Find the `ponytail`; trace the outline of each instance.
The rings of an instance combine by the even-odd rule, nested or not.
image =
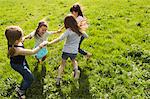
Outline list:
[[[12,46],[8,51],[7,57],[9,58],[14,56],[14,55],[16,51],[14,47],[14,45],[12,45]]]

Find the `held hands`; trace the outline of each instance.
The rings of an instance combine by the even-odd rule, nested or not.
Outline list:
[[[87,20],[82,20],[81,23],[80,21],[78,25],[82,31],[85,31],[88,27],[88,25]]]
[[[24,42],[26,38],[24,37],[23,36],[21,42],[23,43]]]
[[[62,31],[64,27],[65,26],[63,26],[59,28],[57,32],[58,33],[62,32]]]
[[[48,44],[48,41],[44,41],[38,46],[41,48],[42,48]]]
[[[51,41],[50,43],[49,41],[47,45],[50,46],[51,45]]]

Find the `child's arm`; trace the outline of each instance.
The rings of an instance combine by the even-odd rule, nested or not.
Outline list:
[[[56,34],[61,32],[63,30],[64,26],[60,27],[57,31],[51,31],[52,34]]]
[[[61,40],[58,38],[54,39],[53,41],[49,42],[48,41],[48,45],[49,45],[59,42]]]
[[[89,37],[87,33],[86,32],[82,32],[84,33],[82,34],[84,38],[88,38]]]
[[[76,18],[79,28],[80,26],[81,31],[86,31],[86,30],[88,27],[87,19],[85,17],[79,16]]]
[[[50,42],[48,42],[48,45],[50,45],[58,42],[66,38],[69,34],[67,31],[64,33],[59,37]]]
[[[16,49],[16,55],[31,55],[36,53],[42,48],[48,44],[48,43],[49,42],[45,41],[40,44],[40,45],[33,49],[29,49],[19,48]]]
[[[25,39],[30,39],[35,35],[35,31],[31,32],[31,33],[27,35],[22,38],[22,42],[24,42]]]
[[[78,25],[81,29],[85,31],[88,27],[88,25],[87,20],[83,20],[79,22]]]

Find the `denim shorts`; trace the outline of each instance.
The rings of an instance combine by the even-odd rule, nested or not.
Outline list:
[[[69,57],[72,61],[73,60],[76,58],[77,54],[75,54],[63,52],[62,55],[62,59],[67,60]]]

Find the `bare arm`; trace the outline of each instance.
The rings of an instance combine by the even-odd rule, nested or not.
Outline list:
[[[85,32],[83,32],[82,36],[83,34],[84,38],[88,38],[89,37],[87,33]]]
[[[31,36],[30,34],[23,37],[26,39],[30,39],[34,36]]]
[[[37,47],[33,49],[28,49],[20,48],[16,49],[16,54],[19,55],[31,55],[36,53],[43,47],[38,47],[40,46]]]
[[[59,33],[63,30],[64,26],[60,27],[57,31],[52,31],[52,34],[56,34]]]
[[[59,37],[50,42],[48,42],[48,45],[50,45],[58,42],[66,38],[69,34],[67,31],[64,33]]]
[[[35,31],[31,32],[31,33],[27,35],[22,38],[22,42],[24,42],[25,39],[30,39],[35,35]]]
[[[54,39],[53,41],[49,42],[48,41],[48,45],[49,45],[59,42],[61,40],[58,38]]]
[[[29,49],[19,48],[16,49],[16,53],[14,54],[19,55],[31,55],[36,53],[42,48],[47,45],[47,43],[49,42],[45,41],[43,42],[37,47],[33,49]]]

